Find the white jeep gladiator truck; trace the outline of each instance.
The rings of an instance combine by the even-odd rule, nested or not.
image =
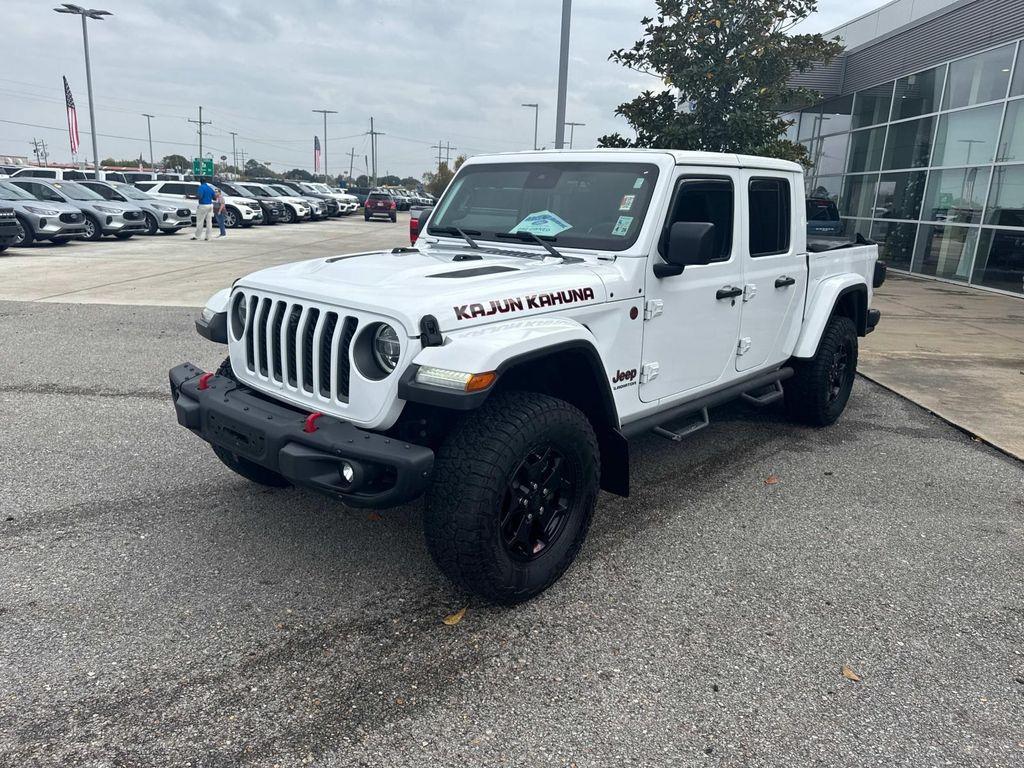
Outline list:
[[[834,423],[847,403],[856,370],[859,337],[871,332],[880,318],[870,299],[885,275],[874,245],[850,243],[824,250],[808,248],[802,168],[788,161],[733,155],[644,149],[522,153],[475,157],[462,166],[422,229],[416,246],[314,259],[257,271],[212,297],[195,325],[202,336],[227,345],[228,357],[215,373],[185,363],[169,371],[178,422],[206,440],[227,467],[257,484],[308,487],[353,506],[385,508],[425,496],[423,520],[429,550],[443,572],[459,585],[492,601],[512,604],[537,595],[560,577],[581,549],[600,489],[624,495],[629,493],[629,438],[652,431],[675,440],[708,422],[708,408],[740,396],[760,406],[781,399],[790,417],[815,427]]]

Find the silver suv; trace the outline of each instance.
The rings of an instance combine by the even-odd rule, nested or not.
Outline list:
[[[171,234],[191,225],[193,213],[188,206],[176,205],[166,200],[161,200],[138,189],[128,183],[110,182],[100,182],[89,180],[78,183],[98,193],[106,200],[135,204],[143,209],[147,234],[154,235],[160,232]]]
[[[84,239],[96,241],[105,235],[113,235],[119,239],[127,239],[138,233],[145,231],[144,210],[133,204],[108,201],[94,191],[74,181],[54,181],[41,179],[13,178],[9,182],[27,191],[39,200],[47,202],[62,202],[80,208],[85,215],[84,228]]]
[[[62,244],[72,238],[79,237],[84,233],[85,219],[83,212],[77,207],[63,202],[51,201],[41,202],[31,194],[10,181],[0,181],[0,207],[14,209],[17,226],[16,236],[13,246],[27,246],[37,241],[49,241]]]

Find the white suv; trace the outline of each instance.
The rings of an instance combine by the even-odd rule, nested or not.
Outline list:
[[[179,201],[183,200],[190,201],[194,212],[199,182],[185,181],[144,181],[135,183],[136,187],[158,198]],[[229,227],[240,226],[246,228],[263,221],[262,209],[256,199],[224,195],[227,208],[225,225]]]

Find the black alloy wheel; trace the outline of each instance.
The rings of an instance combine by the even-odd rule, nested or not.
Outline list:
[[[556,448],[548,444],[533,448],[515,470],[509,480],[499,512],[501,540],[510,557],[521,562],[529,562],[541,556],[549,546],[556,542],[564,530],[576,493],[576,469]]]

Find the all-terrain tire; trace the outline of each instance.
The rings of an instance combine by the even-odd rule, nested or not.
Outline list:
[[[215,455],[232,471],[248,480],[261,485],[280,488],[287,487],[291,484],[280,474],[265,468],[237,454],[219,446],[212,446]],[[231,379],[236,380],[231,367],[230,358],[226,358],[221,364],[216,372],[216,376],[224,376]]]
[[[849,317],[833,316],[828,322],[814,358],[804,361],[794,361],[795,375],[784,384],[785,405],[787,413],[793,420],[810,425],[820,427],[834,423],[842,413],[848,402],[856,373],[858,354],[858,338],[855,324]]]
[[[492,395],[482,407],[462,420],[436,454],[433,481],[427,493],[423,521],[428,550],[444,575],[463,588],[496,603],[515,604],[535,597],[562,576],[577,555],[588,531],[599,488],[599,447],[592,427],[585,415],[569,403],[546,395],[524,392],[509,392]],[[559,477],[570,479],[551,482],[552,488],[533,487],[534,499],[522,499],[531,484],[518,482],[540,463],[530,464],[534,457],[558,455]],[[533,522],[515,530],[532,531],[548,526],[549,541],[515,549],[530,539],[528,535],[509,544],[507,522],[516,516],[522,521],[528,508]],[[541,472],[536,476],[542,485],[556,473]],[[552,500],[545,515],[544,498]],[[539,496],[540,491],[554,491],[551,495]]]

